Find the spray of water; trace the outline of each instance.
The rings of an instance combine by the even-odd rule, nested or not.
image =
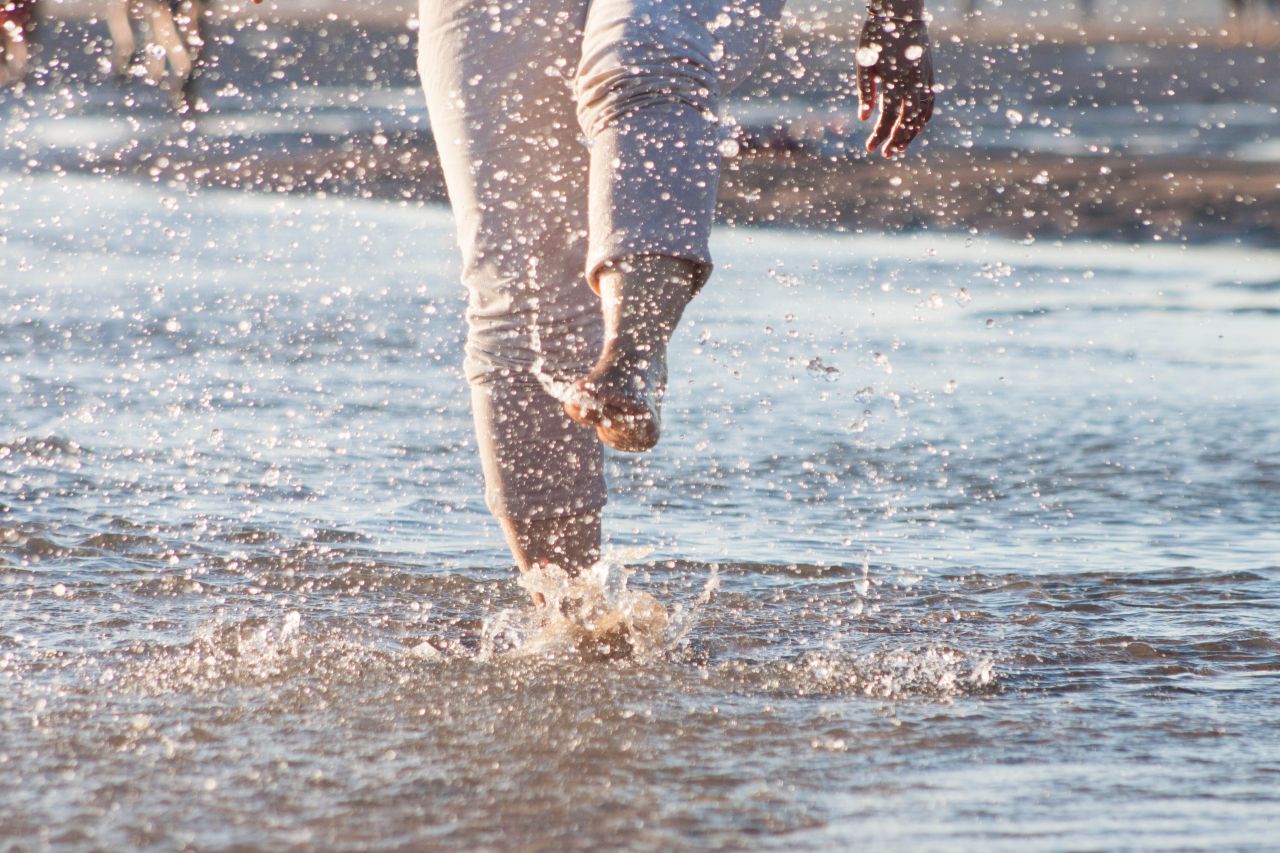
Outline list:
[[[532,570],[520,576],[519,584],[538,605],[528,611],[502,610],[484,622],[478,658],[486,660],[505,655],[522,657],[572,654],[587,660],[655,660],[674,650],[687,638],[704,606],[709,603],[719,585],[718,572],[713,568],[699,595],[689,604],[677,603],[669,608],[650,593],[630,588],[629,581],[634,572],[615,554],[606,555],[588,571],[574,577],[552,564]]]

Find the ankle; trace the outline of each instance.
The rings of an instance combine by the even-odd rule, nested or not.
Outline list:
[[[620,330],[606,337],[602,349],[601,360],[610,362],[623,361],[630,363],[651,362],[664,356],[672,333],[672,328],[656,325],[641,325],[637,324]]]
[[[696,294],[703,276],[701,265],[685,259],[653,255],[641,255],[622,259],[601,272],[598,281],[598,292],[606,305],[617,304],[628,314],[642,322],[646,320],[674,327],[684,309]]]

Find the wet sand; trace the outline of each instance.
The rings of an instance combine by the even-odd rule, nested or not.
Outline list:
[[[870,158],[838,161],[801,151],[743,150],[745,151],[726,163],[717,216],[725,223],[855,231],[939,231],[1038,239],[1087,238],[1124,241],[1240,242],[1280,246],[1280,165],[1184,158],[1065,157],[1016,152],[1003,157],[946,150],[918,154],[907,162],[889,163]],[[444,184],[432,146],[409,141],[379,148],[356,139],[351,149],[189,162],[150,152],[105,170],[139,173],[189,184],[254,190],[269,187],[288,192],[316,192],[372,198],[445,200]]]
[[[728,175],[721,198],[723,217],[729,221],[865,231],[945,230],[1023,238],[1089,238],[1135,242],[1154,240],[1195,242],[1238,241],[1280,245],[1280,167],[1186,158],[1075,158],[1013,152],[1005,159],[951,151],[926,154],[921,162],[895,165],[876,162],[836,163],[809,154],[752,152]]]
[[[921,144],[899,163],[886,163],[859,150],[867,129],[851,120],[853,105],[851,42],[836,30],[790,31],[757,76],[726,105],[737,118],[720,199],[722,221],[845,231],[942,231],[1041,239],[1100,238],[1128,241],[1239,242],[1280,245],[1280,80],[1269,28],[1249,43],[1209,28],[1181,33],[1130,26],[1107,31],[1058,24],[1038,34],[1012,32],[995,41],[993,24],[981,28],[935,27],[942,92],[939,112]],[[379,19],[368,21],[223,21],[216,25],[209,65],[199,87],[200,109],[149,136],[135,133],[125,146],[73,146],[29,157],[27,168],[139,175],[180,185],[442,201],[445,193],[414,72],[414,35],[409,24]],[[95,111],[118,118],[163,115],[163,103],[143,86],[116,91],[95,66],[106,46],[104,26],[94,21],[66,20],[51,28],[47,55],[61,58],[28,98],[60,88],[71,92],[69,113]],[[352,94],[339,104],[345,125],[340,131],[209,133],[207,127],[227,117],[267,115],[283,96],[318,88]],[[360,109],[370,93],[400,100],[400,114],[421,113],[418,125],[392,128]],[[285,117],[315,113],[307,107],[278,113]]]

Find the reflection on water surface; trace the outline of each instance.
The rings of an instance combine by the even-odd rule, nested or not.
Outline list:
[[[4,179],[0,206],[0,766],[0,840],[73,846],[736,846],[1267,846],[1279,811],[1280,750],[1270,732],[1280,654],[1274,619],[1280,594],[1280,413],[1274,401],[1280,262],[1264,251],[1041,247],[952,239],[831,238],[741,229],[719,237],[720,274],[677,337],[667,443],[650,459],[613,458],[609,527],[616,565],[687,628],[636,660],[586,660],[571,643],[529,653],[537,628],[482,504],[459,365],[461,324],[449,224],[444,211],[387,204],[200,194],[53,176]]]

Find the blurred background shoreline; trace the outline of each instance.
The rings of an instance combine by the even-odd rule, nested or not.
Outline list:
[[[845,231],[944,231],[1028,239],[1091,239],[1280,245],[1280,84],[1275,74],[1280,26],[1263,7],[1242,23],[1215,3],[1131,4],[1120,15],[1097,3],[1088,21],[1075,8],[987,3],[974,16],[936,5],[933,30],[943,91],[938,114],[921,144],[898,162],[885,162],[861,150],[868,127],[856,121],[852,52],[857,13],[840,5],[794,6],[777,49],[753,80],[726,103],[725,158],[719,216],[723,222]],[[122,84],[108,73],[109,36],[98,5],[77,1],[48,4],[35,71],[24,86],[0,95],[3,142],[0,169],[134,175],[184,188],[216,187],[438,202],[446,197],[415,69],[416,21],[411,3],[215,5],[209,9],[206,50],[190,104],[175,112],[166,93],[137,77]]]

